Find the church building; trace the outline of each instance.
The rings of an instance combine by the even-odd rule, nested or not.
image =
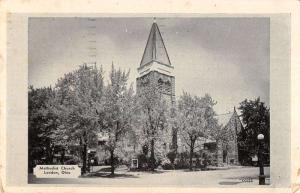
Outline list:
[[[157,23],[154,20],[150,32],[140,65],[138,68],[138,77],[136,78],[137,92],[138,93],[140,89],[151,82],[157,85],[164,99],[171,105],[175,105],[175,83],[174,66],[171,64],[170,59]],[[202,152],[212,154],[211,163],[218,166],[229,165],[239,165],[237,134],[242,130],[242,125],[236,110],[234,109],[233,113],[230,113],[217,116],[219,124],[223,126],[222,131],[229,131],[230,136],[224,136],[222,140],[216,141],[204,142],[202,146],[203,148]],[[173,135],[171,144],[175,147],[177,152],[177,147],[183,144],[177,144],[177,133],[173,131]],[[178,148],[182,150],[181,146]]]
[[[138,76],[136,79],[136,90],[138,95],[142,89],[152,84],[157,88],[161,96],[167,103],[170,108],[175,104],[175,82],[174,67],[171,63],[169,56],[157,23],[154,20],[150,32],[142,58],[138,68]],[[238,133],[244,128],[237,113],[234,107],[234,112],[220,115],[216,117],[219,123],[222,127],[221,131],[225,133],[219,140],[203,139],[199,140],[199,144],[200,149],[198,155],[203,160],[204,157],[209,158],[209,165],[219,166],[234,165],[239,165],[240,161],[239,160]],[[156,153],[165,154],[160,157],[166,157],[167,153],[172,151],[178,154],[185,152],[188,152],[188,148],[181,143],[179,138],[175,129],[170,129],[167,134],[170,138],[162,140],[168,142],[163,144],[155,143],[163,150]],[[127,155],[131,160],[136,159],[142,148],[141,145],[134,142],[128,142],[123,145],[126,149],[123,153]],[[99,159],[102,158],[102,163],[106,158],[107,152],[100,148],[105,144],[107,140],[103,134],[99,136],[99,152],[104,152],[105,155],[98,155]]]

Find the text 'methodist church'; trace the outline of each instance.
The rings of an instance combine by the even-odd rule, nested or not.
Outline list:
[[[146,84],[150,81],[159,87],[160,94],[169,105],[175,105],[175,83],[174,66],[171,65],[170,59],[157,23],[154,21],[152,25],[146,45],[138,70],[138,77],[136,78],[137,94],[141,88],[148,85]],[[239,157],[239,150],[237,140],[237,134],[244,128],[235,110],[231,113],[224,114],[216,116],[220,125],[223,125],[223,128],[229,130],[232,135],[229,140],[221,141],[205,140],[202,145],[201,155],[206,154],[212,155],[211,161],[210,163],[217,166],[230,165],[236,165],[240,164]],[[180,141],[175,131],[169,131],[170,138],[168,140],[168,144],[156,144],[160,149],[164,149],[165,153],[176,148],[177,153],[188,151]],[[134,147],[133,156],[139,153],[140,149]]]

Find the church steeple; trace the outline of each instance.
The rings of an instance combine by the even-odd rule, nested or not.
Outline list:
[[[148,88],[152,89],[154,85],[160,97],[168,104],[170,108],[175,104],[175,83],[174,66],[172,66],[160,32],[157,23],[154,19],[147,42],[141,62],[138,68],[138,76],[136,79],[137,95],[144,93],[140,92]],[[177,131],[172,129],[166,136],[172,136],[172,143],[169,145],[172,147],[172,151],[177,151]]]
[[[155,61],[161,64],[171,66],[171,63],[163,40],[159,29],[155,19],[154,17],[154,21],[151,28],[149,36],[147,42],[142,59],[140,64],[140,68],[141,67]]]

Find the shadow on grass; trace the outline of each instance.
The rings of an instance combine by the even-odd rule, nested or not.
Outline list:
[[[236,185],[242,183],[240,182],[233,182],[225,181],[223,182],[219,182],[220,185]]]
[[[116,168],[115,170],[115,174],[112,175],[111,172],[111,167],[106,167],[87,174],[83,176],[80,177],[85,178],[118,178],[138,178],[137,176],[130,174],[128,174],[128,171],[123,168]]]
[[[116,168],[115,173],[114,175],[111,175],[111,168],[109,167],[105,167],[107,168],[102,168],[96,171],[90,173],[80,177],[85,178],[98,178],[96,177],[103,178],[139,178],[140,173],[157,174],[165,173],[171,170],[157,170],[153,171],[145,170],[129,170],[122,168]]]
[[[236,180],[239,179],[237,180],[248,179],[253,179],[251,180],[255,179],[258,180],[259,179],[258,175],[253,175],[249,176],[244,176],[240,177],[242,176],[236,177],[228,177],[224,179]],[[268,175],[266,175],[266,179],[269,178],[271,177]]]
[[[199,168],[191,170],[189,169],[184,169],[181,171],[188,172],[193,172],[206,171],[212,171],[208,169],[199,169],[201,168],[197,169]]]
[[[224,179],[235,180],[249,179],[258,179],[258,176],[245,176],[241,177],[228,177]]]
[[[117,174],[111,175],[113,174],[100,172],[98,173],[92,173],[83,177],[84,178],[99,178],[97,177],[104,178],[138,178],[137,176],[130,174]]]
[[[169,171],[171,170],[156,170],[152,171],[144,170],[135,170],[131,171],[128,172],[139,172],[144,173],[157,174],[164,173]]]
[[[111,170],[111,168],[109,167],[105,167],[107,168],[100,168],[102,169],[95,171],[98,172],[110,172]]]

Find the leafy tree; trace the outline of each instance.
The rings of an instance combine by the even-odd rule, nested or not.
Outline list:
[[[58,122],[57,116],[47,109],[47,104],[51,99],[54,95],[54,91],[51,87],[39,88],[36,89],[32,86],[30,86],[28,92],[28,141],[29,167],[31,170],[31,166],[35,166],[33,162],[45,163],[49,163],[48,164],[52,163],[54,152],[54,142],[50,136],[55,130],[57,126]]]
[[[56,131],[52,136],[52,138],[57,140],[57,143],[68,145],[75,144],[79,144],[81,148],[81,155],[83,166],[81,171],[85,174],[87,166],[87,151],[88,147],[96,146],[97,140],[97,134],[101,129],[99,123],[99,117],[97,114],[97,107],[101,103],[103,92],[103,73],[101,67],[99,70],[96,66],[81,65],[79,69],[65,75],[59,79],[55,87],[56,93],[52,103],[47,107],[57,114],[61,121]]]
[[[110,153],[111,175],[114,175],[115,167],[115,158],[116,150],[120,150],[122,148],[123,142],[124,137],[128,134],[131,129],[131,125],[134,99],[133,96],[133,91],[132,87],[127,88],[127,83],[129,75],[129,71],[125,72],[120,70],[116,70],[112,64],[109,82],[105,88],[102,103],[98,107],[98,112],[101,124],[104,129],[105,134],[109,137],[105,144],[105,147]]]
[[[189,147],[190,151],[189,158],[190,158],[189,169],[192,170],[192,160],[194,156],[194,151],[196,147],[195,145],[197,141],[201,138],[207,138],[213,131],[213,130],[217,128],[217,122],[215,118],[214,119],[215,113],[212,107],[216,104],[210,96],[206,94],[204,97],[193,96],[185,92],[180,97],[178,104],[178,110],[176,114],[177,122],[177,126],[179,130],[179,134],[183,142]]]
[[[180,126],[180,122],[179,122],[177,114],[178,110],[177,106],[175,105],[173,105],[168,113],[167,120],[169,127],[172,128],[172,144],[170,150],[167,155],[168,158],[173,166],[174,166],[174,163],[177,156],[178,140],[177,142],[178,135],[178,131]]]
[[[270,109],[266,106],[264,102],[260,101],[259,97],[254,100],[250,100],[246,99],[240,103],[239,111],[241,111],[242,121],[245,126],[243,131],[239,134],[239,138],[240,146],[247,154],[243,156],[251,156],[257,153],[258,144],[257,135],[261,133],[264,135],[264,152],[268,155],[265,158],[269,157],[270,145]]]
[[[148,149],[150,146],[150,168],[153,172],[155,169],[155,142],[159,140],[163,140],[162,136],[164,135],[167,128],[167,115],[170,108],[167,104],[165,100],[162,99],[160,90],[155,83],[151,81],[149,81],[140,88],[137,95],[136,106],[137,107],[136,112],[136,125],[139,138],[142,145],[143,143],[143,152],[147,154],[148,153]]]

